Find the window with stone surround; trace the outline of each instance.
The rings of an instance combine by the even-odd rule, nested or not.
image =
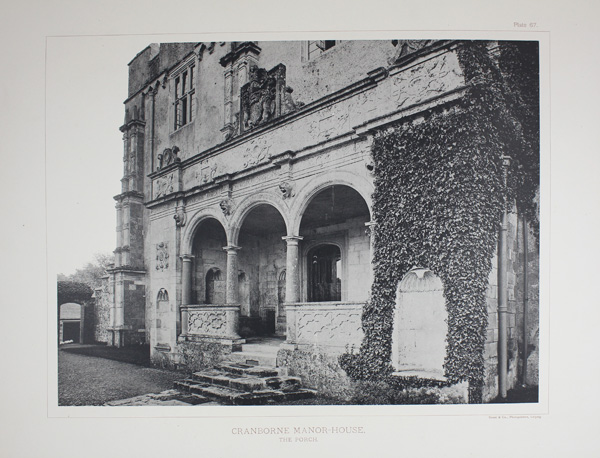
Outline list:
[[[308,60],[314,59],[314,58],[319,56],[326,51],[334,47],[338,41],[334,40],[314,40],[308,42]]]
[[[179,73],[174,78],[174,129],[176,130],[192,122],[195,115],[195,66],[191,65]]]

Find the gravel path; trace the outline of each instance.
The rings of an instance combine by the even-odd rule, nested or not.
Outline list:
[[[59,351],[58,360],[58,390],[59,406],[83,406],[102,405],[109,401],[124,399],[149,393],[157,393],[172,388],[175,381],[186,377],[181,373],[146,367],[100,358],[81,355]]]

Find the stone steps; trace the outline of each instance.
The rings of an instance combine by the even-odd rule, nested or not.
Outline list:
[[[228,360],[235,363],[239,363],[251,365],[272,367],[276,367],[276,353],[272,354],[263,352],[253,351],[242,351],[240,352],[233,352],[228,356]]]
[[[312,397],[317,393],[313,390],[302,388],[300,379],[296,377],[278,376],[256,377],[246,375],[218,374],[213,371],[202,371],[193,374],[192,378],[175,382],[175,388],[179,391],[201,399],[214,399],[224,404],[239,405],[261,405]]]
[[[189,378],[175,383],[175,389],[190,396],[204,400],[208,399],[217,400],[220,404],[241,405],[261,405],[314,397],[317,391],[302,388],[300,378],[288,376],[285,368],[276,368],[276,357],[279,346],[259,343],[242,344],[242,351],[230,353],[228,360],[210,369],[196,372]]]
[[[250,365],[242,363],[228,362],[217,365],[216,368],[218,369],[231,374],[258,376],[264,376],[266,377],[270,376],[285,375],[285,369],[268,366],[264,366]]]

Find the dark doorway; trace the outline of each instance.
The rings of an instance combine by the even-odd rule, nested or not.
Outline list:
[[[76,321],[66,322],[66,320],[63,324],[63,341],[72,341],[75,343],[80,343],[80,321]]]
[[[338,246],[330,244],[324,244],[311,249],[308,254],[308,276],[309,280],[308,291],[308,302],[341,301],[341,252]]]

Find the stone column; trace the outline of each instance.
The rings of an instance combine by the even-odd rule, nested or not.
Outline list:
[[[281,238],[286,241],[287,247],[286,272],[286,303],[292,303],[300,301],[299,286],[299,242],[304,238],[300,236],[286,236]]]
[[[227,265],[226,288],[226,304],[230,305],[234,305],[238,304],[238,276],[237,253],[241,248],[241,247],[230,245],[222,248],[227,252]]]
[[[192,300],[192,282],[193,262],[194,256],[190,255],[181,255],[182,263],[182,307],[184,307],[191,304]],[[187,335],[188,331],[188,313],[187,309],[181,308],[181,331],[182,335]]]
[[[194,255],[181,255],[182,263],[182,305],[190,305],[192,301],[192,281],[193,263]]]

